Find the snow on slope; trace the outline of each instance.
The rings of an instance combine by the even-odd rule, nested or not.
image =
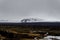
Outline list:
[[[45,22],[45,20],[41,19],[29,18],[27,19],[22,19],[21,22]]]

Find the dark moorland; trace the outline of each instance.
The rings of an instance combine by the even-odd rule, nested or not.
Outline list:
[[[34,37],[40,35],[41,34],[48,33],[46,32],[50,33],[47,35],[55,35],[59,36],[60,34],[60,22],[33,22],[31,23],[0,23],[0,35],[6,38],[6,40],[18,40],[16,39],[20,40],[22,38],[34,38]],[[34,30],[36,34],[33,33]],[[38,35],[36,35],[37,33]],[[32,35],[33,34],[35,35]],[[39,37],[40,37],[41,36],[39,36]]]

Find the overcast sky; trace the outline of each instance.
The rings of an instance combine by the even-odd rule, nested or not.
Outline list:
[[[59,21],[60,19],[60,0],[0,0],[0,19],[14,20],[19,20],[23,18],[39,18],[51,21],[53,20],[54,22],[54,20]]]

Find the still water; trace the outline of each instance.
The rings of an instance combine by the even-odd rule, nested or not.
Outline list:
[[[42,39],[38,39],[41,40],[60,40],[60,36],[47,36]]]
[[[24,40],[60,40],[60,36],[47,36],[42,39],[36,39],[38,38],[32,39],[21,39]]]
[[[60,40],[60,36],[46,36],[48,37],[44,37],[43,40]]]

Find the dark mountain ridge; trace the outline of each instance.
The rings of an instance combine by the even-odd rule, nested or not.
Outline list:
[[[29,25],[27,26],[31,25],[42,26],[57,26],[58,27],[59,26],[60,28],[60,22],[29,22],[27,23],[0,23],[0,27],[1,25],[10,26],[18,26]]]

